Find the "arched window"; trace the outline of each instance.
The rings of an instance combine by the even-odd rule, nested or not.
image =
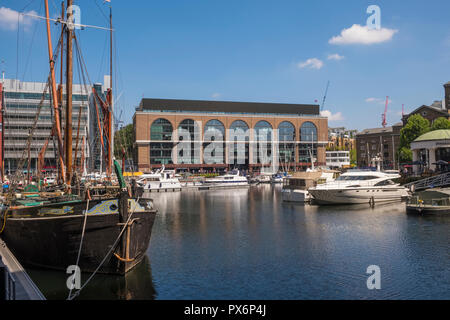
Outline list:
[[[311,122],[306,122],[301,125],[300,131],[300,136],[302,144],[299,145],[299,162],[311,164],[312,160],[317,161],[317,148],[314,143],[318,141],[317,127]]]
[[[194,120],[190,119],[185,119],[179,124],[178,129],[178,139],[182,142],[178,144],[179,149],[178,152],[178,163],[195,164],[200,164],[200,150],[197,150],[198,147],[195,141],[201,139],[201,137],[195,135],[200,135],[199,129],[197,124]],[[183,143],[183,139],[185,141],[190,141],[190,143]],[[189,137],[186,136],[186,132],[187,133]]]
[[[205,124],[204,133],[204,144],[203,142],[204,152],[203,151],[204,160],[203,158],[205,164],[225,164],[225,128],[222,122],[218,120],[210,120]]]
[[[254,126],[255,132],[255,137],[259,142],[259,140],[270,141],[272,140],[272,133],[273,129],[271,125],[266,121],[260,121]]]
[[[171,124],[168,120],[163,118],[159,118],[152,123],[151,128],[151,140],[156,141],[167,141],[172,139],[173,128]]]
[[[222,122],[218,120],[209,120],[205,125],[204,133],[205,135],[205,140],[209,138],[207,137],[210,136],[214,135],[215,132],[220,132],[221,136],[222,134],[223,139],[225,139],[225,128]],[[213,136],[211,140],[210,138],[209,141],[213,141],[215,140]],[[207,135],[207,133],[208,132],[211,134]]]
[[[318,140],[317,127],[311,122],[307,122],[303,123],[300,129],[300,137],[302,142],[307,141],[316,141]]]
[[[169,141],[171,141],[173,132],[173,128],[171,124],[167,119],[159,118],[152,123],[151,128],[151,141],[156,141],[150,143],[150,164],[172,164],[172,155],[173,143]]]
[[[250,136],[249,128],[246,122],[240,120],[236,120],[231,124],[230,129],[230,135],[229,139],[233,142],[229,146],[228,151],[229,159],[229,164],[236,166],[247,165],[249,164],[249,144],[248,144]]]
[[[270,164],[272,161],[272,145],[273,129],[271,125],[266,121],[258,121],[254,128],[254,139],[256,143],[256,147],[253,147],[253,159],[257,159],[257,163],[264,164]]]
[[[295,128],[293,124],[287,121],[280,123],[278,128],[279,152],[279,163],[291,163],[295,162],[295,144],[296,132]],[[289,171],[289,167],[284,170]]]

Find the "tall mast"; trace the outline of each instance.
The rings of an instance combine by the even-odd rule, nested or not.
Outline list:
[[[3,101],[3,82],[1,82],[0,85],[0,168],[1,182],[4,182],[4,128],[3,121],[4,116]]]
[[[58,98],[57,94],[56,85],[54,65],[52,44],[50,28],[49,11],[48,4],[48,0],[45,0],[46,16],[47,35],[48,41],[48,49],[50,65],[51,75],[52,97],[53,107],[55,111],[55,124],[56,132],[58,140],[58,153],[59,164],[61,172],[61,176],[63,183],[65,180],[65,171],[63,157],[62,159],[63,153],[63,143],[61,133],[59,114],[58,105]]]
[[[109,126],[108,131],[109,136],[108,138],[109,144],[108,157],[108,161],[107,165],[108,169],[107,171],[108,175],[112,175],[112,161],[114,146],[114,140],[113,142],[114,137],[113,132],[114,128],[113,123],[113,97],[112,93],[113,87],[113,41],[112,18],[112,8],[110,4],[110,88],[108,97],[109,99],[108,103],[109,105],[108,122]]]
[[[72,175],[72,92],[73,70],[73,63],[72,42],[73,36],[72,25],[67,25],[66,30],[67,37],[66,50],[67,57],[66,60],[66,118],[65,133],[64,137],[65,141],[65,159],[67,170],[66,175],[66,179],[70,185],[71,181]],[[67,0],[67,22],[73,22],[73,10],[72,6],[73,4],[73,0]]]

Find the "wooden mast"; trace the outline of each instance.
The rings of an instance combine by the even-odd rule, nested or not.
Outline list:
[[[4,176],[4,124],[3,126],[4,121],[4,117],[3,96],[3,84],[4,83],[0,82],[0,170],[1,180],[2,184],[5,181]]]
[[[59,114],[58,105],[58,97],[56,87],[55,73],[54,66],[53,53],[50,26],[48,0],[45,0],[46,16],[47,35],[48,41],[48,48],[50,64],[51,76],[52,98],[53,106],[55,113],[55,124],[56,132],[58,140],[58,153],[59,164],[61,172],[61,178],[64,184],[65,180],[65,171],[63,158],[63,143],[61,133]]]
[[[110,86],[108,94],[108,102],[109,106],[108,119],[108,143],[109,141],[108,148],[108,158],[107,169],[108,167],[107,173],[110,177],[112,174],[112,167],[113,147],[114,149],[113,141],[114,137],[113,136],[113,98],[112,94],[113,86],[113,41],[112,18],[112,8],[110,4]]]
[[[67,170],[66,175],[66,179],[69,184],[71,183],[72,173],[72,96],[73,66],[73,60],[72,62],[73,55],[72,50],[73,30],[73,0],[67,0],[67,22],[69,23],[66,28],[67,39],[66,44],[66,52],[67,56],[66,61],[66,118],[65,133],[64,137],[65,141],[65,159]]]

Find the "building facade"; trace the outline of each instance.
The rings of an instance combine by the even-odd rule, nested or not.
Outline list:
[[[398,169],[399,166],[397,156],[397,150],[399,146],[400,136],[400,131],[402,127],[402,123],[398,123],[391,127],[370,129],[366,129],[356,135],[356,140],[357,162],[358,167],[368,167],[373,166],[373,159],[378,157],[382,159],[383,167],[385,169]]]
[[[51,88],[47,88],[45,95],[46,83],[34,82],[24,82],[13,79],[5,79],[3,85],[3,104],[4,148],[4,165],[5,173],[14,173],[20,160],[24,157],[26,158],[25,167],[21,168],[26,170],[28,165],[28,159],[27,140],[34,123],[39,106],[41,103],[41,108],[35,130],[33,133],[29,157],[31,170],[36,171],[39,153],[52,132],[54,115],[54,110],[51,104],[50,95]],[[73,134],[73,149],[75,154],[78,123],[78,119],[80,119],[80,129],[78,139],[78,158],[81,158],[81,149],[83,137],[87,135],[87,125],[89,122],[89,114],[88,110],[90,89],[80,85],[73,85],[73,104],[72,123],[74,127]],[[56,169],[57,163],[57,147],[56,140],[50,139],[44,157],[44,169]],[[62,135],[64,135],[65,117],[64,112],[61,112]],[[88,147],[85,151],[85,156],[88,157]],[[64,86],[62,91],[65,92]]]
[[[411,143],[411,148],[413,155],[413,170],[416,175],[428,170],[436,171],[443,170],[447,170],[450,159],[450,130],[436,130],[427,133],[419,137]]]
[[[342,126],[338,128],[329,128],[328,131],[328,143],[327,150],[333,151],[334,150],[345,150],[349,151],[355,148],[356,144],[355,137],[357,133],[357,130],[348,130]]]
[[[311,165],[311,154],[316,165],[326,165],[325,150],[328,140],[327,118],[321,117],[318,105],[308,105],[212,101],[143,99],[137,108],[133,118],[135,147],[134,161],[137,170],[147,172],[162,166],[192,171],[212,171],[239,168],[251,171],[257,171],[268,164],[261,157],[261,151],[265,149],[271,163],[278,163],[284,170],[302,170]],[[180,144],[186,144],[188,139],[197,153],[197,157],[191,155],[187,160],[184,150],[180,150]],[[213,151],[214,161],[205,158],[214,144],[219,152]],[[221,133],[211,140],[211,132]],[[244,155],[242,160],[239,155]]]
[[[326,151],[326,163],[327,167],[334,168],[346,168],[350,167],[351,162],[350,159],[350,151]]]

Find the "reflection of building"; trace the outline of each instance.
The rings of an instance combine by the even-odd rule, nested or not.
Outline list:
[[[29,132],[33,125],[46,84],[37,82],[22,82],[18,80],[9,79],[5,79],[3,86],[4,94],[4,127],[5,141],[4,145],[5,155],[4,165],[7,172],[14,172],[18,164],[19,160],[23,157],[28,158],[26,147]],[[30,166],[32,170],[36,169],[38,155],[51,133],[53,125],[53,107],[51,107],[49,89],[47,89],[31,143],[30,154]],[[88,106],[89,87],[78,85],[73,85],[73,110],[72,125],[74,126],[73,135],[73,149],[75,149],[79,114],[81,108],[80,131],[78,150],[78,158],[81,158],[81,142],[86,133],[84,129],[89,121]],[[57,148],[56,142],[50,138],[45,154],[44,169],[56,168]],[[61,119],[62,135],[64,135],[65,115],[63,110]],[[63,96],[63,109],[65,104],[65,93]],[[65,92],[65,85],[62,90]],[[86,151],[86,157],[88,157],[87,150]],[[27,169],[26,165],[23,169]]]
[[[432,124],[437,118],[442,117],[447,118],[445,119],[450,119],[450,82],[449,82],[444,85],[444,92],[445,96],[442,101],[435,101],[432,105],[428,106],[424,105],[416,109],[412,112],[408,114],[403,116],[402,121],[405,126],[410,116],[417,114],[419,114],[426,119]]]
[[[350,166],[350,151],[326,151],[326,163],[327,167],[334,168],[339,168],[346,167]]]
[[[390,168],[394,169],[398,168],[397,151],[399,145],[400,135],[400,131],[402,127],[402,123],[398,123],[391,127],[370,129],[366,129],[356,135],[357,163],[358,167],[366,167],[371,166],[372,160],[373,158],[378,157],[382,158],[383,162],[383,167],[386,169]]]
[[[259,141],[266,141],[268,150],[272,150],[273,141],[279,141],[279,158],[280,166],[286,165],[291,169],[301,169],[310,166],[310,149],[318,165],[325,165],[325,148],[327,144],[327,118],[320,116],[318,105],[306,105],[263,103],[147,99],[143,99],[137,108],[133,120],[135,131],[135,161],[140,171],[148,171],[164,164],[166,168],[173,168],[195,170],[202,169],[209,170],[238,167],[253,170],[263,166],[259,153]],[[200,146],[196,157],[194,151],[187,156],[179,148],[179,143],[187,139]],[[223,147],[224,152],[216,154],[213,162],[204,160],[203,153],[213,144]],[[215,140],[210,139],[210,132],[220,132],[223,138]],[[246,133],[240,137],[231,136],[235,129]],[[237,153],[245,154],[245,161],[237,161]],[[188,132],[187,137],[181,136],[181,131]],[[268,153],[272,159],[277,155]]]
[[[413,153],[413,163],[423,162],[425,168],[436,170],[436,163],[439,161],[450,162],[450,130],[435,130],[422,135],[411,143],[411,149]],[[416,164],[412,167],[415,173],[419,173],[421,166]]]

